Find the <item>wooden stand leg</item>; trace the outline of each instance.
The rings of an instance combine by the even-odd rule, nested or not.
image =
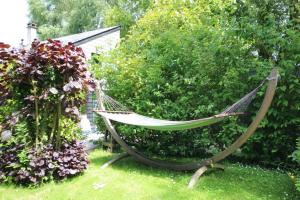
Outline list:
[[[111,144],[110,152],[113,153],[114,152],[114,148],[113,139],[111,135],[110,136],[110,146]]]
[[[223,165],[219,164],[215,163],[217,164],[212,164],[208,166],[203,166],[196,171],[192,177],[188,185],[188,188],[191,189],[196,185],[198,181],[200,176],[209,169],[218,169],[223,170],[226,168]]]
[[[129,154],[127,153],[123,153],[119,155],[110,160],[101,166],[101,169],[104,169],[115,162],[129,156]]]
[[[204,166],[202,167],[195,172],[190,181],[188,185],[188,188],[191,189],[195,186],[198,181],[199,177],[206,171],[208,170],[208,167],[206,166]]]
[[[102,143],[103,147],[105,147],[105,149],[111,153],[113,153],[116,147],[116,143],[112,136],[111,136],[110,132],[106,130],[104,136],[104,141]]]

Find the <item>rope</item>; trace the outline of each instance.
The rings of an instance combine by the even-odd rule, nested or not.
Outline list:
[[[101,90],[99,82],[95,91],[96,92],[97,102],[96,109],[100,110],[100,105],[98,104],[102,103],[104,106],[107,112],[129,112],[129,109],[125,106],[123,105],[119,102],[115,100],[111,97],[105,94],[101,91]]]
[[[245,111],[256,96],[259,89],[264,85],[265,81],[264,79],[256,88],[247,94],[238,101],[229,107],[225,109],[222,113],[227,114],[238,112],[243,112]]]

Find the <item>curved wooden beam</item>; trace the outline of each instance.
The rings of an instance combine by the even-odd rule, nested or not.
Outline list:
[[[199,169],[199,168],[213,164],[225,158],[231,154],[245,143],[249,137],[253,134],[256,129],[258,128],[259,124],[264,117],[268,110],[270,106],[275,93],[276,88],[278,79],[278,73],[275,67],[270,74],[268,84],[267,90],[263,101],[261,106],[256,116],[253,121],[248,128],[246,132],[239,137],[233,144],[223,151],[214,156],[213,157],[197,163],[193,163],[181,164],[166,162],[159,160],[150,159],[141,153],[134,149],[128,145],[126,143],[118,134],[112,124],[110,120],[104,117],[102,117],[105,123],[107,128],[110,132],[112,136],[124,149],[128,154],[132,156],[137,160],[143,163],[151,166],[165,168],[173,170],[184,170],[182,171]],[[99,98],[99,105],[101,110],[106,110],[101,100],[101,97],[97,97]],[[96,95],[101,95],[100,93]]]
[[[199,178],[204,172],[208,170],[208,167],[207,166],[203,166],[195,172],[190,181],[188,185],[188,188],[191,189],[197,184]]]
[[[222,165],[217,163],[215,164],[214,164],[207,166],[206,165],[201,167],[201,168],[196,171],[191,178],[188,185],[188,188],[191,189],[196,185],[199,179],[206,171],[210,169],[214,169],[225,170],[225,167]]]
[[[126,152],[121,154],[120,154],[115,157],[107,162],[101,166],[101,169],[105,169],[106,168],[110,165],[120,160],[129,156],[130,155]]]

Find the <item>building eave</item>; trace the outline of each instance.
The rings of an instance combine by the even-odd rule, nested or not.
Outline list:
[[[75,46],[78,46],[88,42],[92,40],[96,39],[100,37],[102,37],[109,34],[120,30],[121,27],[119,26],[114,26],[116,27],[112,27],[112,28],[96,34],[90,36],[77,41],[73,42]]]

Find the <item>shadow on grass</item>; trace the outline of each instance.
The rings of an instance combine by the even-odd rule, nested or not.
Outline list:
[[[169,173],[178,174],[185,174],[188,172],[183,172],[170,170],[161,168],[152,167],[139,162],[132,157],[126,157],[108,166],[114,169],[126,171],[130,170],[131,171],[140,172],[140,173],[149,175],[150,173],[152,176],[155,170],[158,173],[166,173],[171,174]],[[102,156],[98,157],[94,157],[90,158],[90,162],[95,165],[97,165],[100,167],[99,168],[104,164],[118,155],[116,154],[112,154],[110,155]]]
[[[122,171],[129,174],[133,172],[140,175],[144,176],[148,176],[160,178],[172,178],[175,182],[183,184],[184,187],[187,187],[188,182],[196,170],[188,171],[179,171],[171,170],[160,168],[152,167],[141,163],[137,161],[132,157],[127,157],[116,162],[109,166],[109,168]],[[217,189],[220,182],[218,179],[219,176],[222,179],[227,180],[230,178],[231,181],[235,182],[231,176],[237,176],[241,174],[231,173],[235,171],[229,169],[225,169],[225,171],[215,169],[206,171],[202,176],[200,180],[204,177],[208,177],[212,175],[213,179],[208,181],[214,184]],[[90,159],[91,163],[98,165],[99,169],[105,163],[117,155],[110,155],[112,156],[94,157]],[[243,178],[246,179],[246,177]]]
[[[202,175],[198,184],[193,191],[215,191],[221,195],[230,193],[238,195],[239,194],[250,194],[258,198],[272,199],[272,197],[277,197],[280,199],[300,199],[292,182],[287,175],[273,170],[267,170],[255,167],[243,167],[238,165],[226,163],[224,171],[216,169],[207,171]],[[186,188],[189,180],[195,171],[174,171],[160,168],[156,168],[142,164],[131,157],[127,157],[112,164],[109,168],[116,170],[124,171],[126,175],[134,172],[135,174],[139,174],[143,176],[148,176],[160,178],[171,178],[178,184],[177,187]],[[117,155],[106,155],[102,157],[93,157],[90,159],[91,163],[99,166],[99,170],[103,164]]]

